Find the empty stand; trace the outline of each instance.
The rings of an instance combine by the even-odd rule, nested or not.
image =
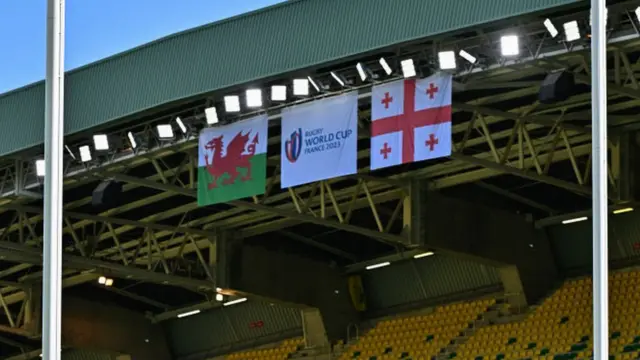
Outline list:
[[[292,339],[287,339],[278,346],[273,348],[260,349],[234,353],[226,356],[225,359],[230,360],[282,360],[287,359],[294,353],[300,349],[304,342],[304,339],[300,338],[296,338]]]
[[[458,349],[457,358],[476,360],[542,359],[547,360],[588,359],[593,354],[592,329],[592,286],[590,278],[568,281],[558,290],[544,301],[536,310],[523,320],[514,322],[487,326],[479,329],[464,343]],[[640,301],[640,272],[619,272],[610,276],[610,358],[626,360],[638,359],[640,348],[640,309],[638,305]]]
[[[495,303],[494,298],[476,301],[452,304],[435,308],[435,312],[424,315],[419,315],[382,321],[352,345],[339,358],[343,360],[352,359],[373,359],[377,360],[394,359],[430,359],[438,354],[449,345],[452,339],[457,337],[484,312]]]

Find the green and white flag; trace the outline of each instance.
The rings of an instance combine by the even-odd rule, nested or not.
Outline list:
[[[198,205],[203,206],[231,201],[264,193],[266,180],[267,145],[268,133],[268,120],[267,115],[262,115],[243,121],[220,127],[204,129],[201,133],[199,139],[198,181]]]

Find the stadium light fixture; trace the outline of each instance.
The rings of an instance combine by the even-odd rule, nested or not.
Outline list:
[[[460,56],[469,62],[469,63],[474,64],[477,62],[477,58],[471,55],[471,54],[464,50],[460,50],[459,53]]]
[[[216,294],[215,298],[216,300],[216,301],[220,302],[224,301],[224,295],[222,294]]]
[[[307,79],[294,79],[293,82],[293,92],[295,96],[308,96],[309,94],[309,80]]]
[[[391,68],[384,57],[380,58],[379,62],[386,74],[387,75],[391,75],[393,71],[392,70]]]
[[[639,23],[640,21],[640,6],[635,9],[635,14],[638,21]]]
[[[71,157],[72,159],[76,160],[76,157],[72,150],[70,149],[68,145],[64,145],[65,148],[67,152]]]
[[[418,259],[431,256],[435,254],[433,253],[435,252],[429,251],[421,253],[420,253],[413,256],[414,259]]]
[[[219,120],[216,107],[210,107],[205,109],[205,113],[206,121],[208,125],[212,125],[217,124]]]
[[[284,85],[273,85],[271,88],[271,100],[274,101],[286,101],[287,99],[287,87]]]
[[[438,53],[439,66],[441,70],[447,70],[456,69],[456,60],[454,51],[443,51]]]
[[[157,124],[157,129],[158,137],[162,140],[169,140],[174,138],[174,134],[172,126],[169,124],[159,124],[158,126]]]
[[[390,262],[381,262],[383,263],[379,263],[367,266],[366,269],[367,270],[371,270],[380,268],[385,267],[390,265]]]
[[[373,77],[373,76],[370,70],[363,64],[359,62],[359,63],[356,64],[356,68],[358,72],[360,78],[362,82],[365,82],[368,78]]]
[[[130,131],[127,134],[128,139],[130,143],[132,149],[136,149],[138,145],[135,138],[134,134]]]
[[[175,120],[179,128],[183,134],[187,134],[188,130],[186,126],[180,117],[176,117],[176,119]]]
[[[262,107],[263,103],[262,95],[262,91],[259,89],[250,89],[246,90],[246,101],[247,107],[254,108]]]
[[[631,212],[634,210],[632,207],[625,207],[627,208],[622,208],[614,210],[613,213],[614,214],[620,214],[624,213]]]
[[[554,38],[555,38],[558,34],[559,33],[557,29],[554,25],[551,20],[547,18],[543,23],[545,27],[553,39]]]
[[[81,162],[85,163],[91,161],[92,159],[91,149],[90,149],[89,145],[86,145],[79,147],[79,151]]]
[[[312,79],[310,76],[307,78],[309,82],[316,91],[317,92],[321,92],[323,89],[323,87],[321,83],[317,80]]]
[[[240,298],[233,300],[223,303],[223,306],[229,306],[241,303],[247,301],[247,298]]]
[[[108,138],[106,134],[97,134],[93,136],[94,147],[96,151],[108,151],[109,149],[109,143]]]
[[[401,67],[404,78],[408,78],[416,76],[416,71],[413,59],[406,59],[402,61],[401,62]]]
[[[113,285],[114,281],[112,278],[108,278],[104,276],[100,276],[98,279],[98,283],[101,285],[103,285],[109,287]]]
[[[225,108],[226,112],[234,113],[235,112],[240,112],[240,104],[239,97],[234,95],[230,96],[225,96],[224,98]]]
[[[44,159],[39,159],[35,161],[36,173],[37,176],[40,177],[44,177],[45,175],[45,163]]]
[[[570,42],[573,41],[580,39],[581,36],[579,27],[578,22],[574,20],[563,24],[564,32],[565,30],[566,41]]]
[[[501,52],[503,56],[515,56],[519,54],[519,41],[517,35],[507,35],[501,37]]]
[[[587,220],[589,218],[585,216],[584,217],[580,217],[564,220],[563,219],[562,224],[568,224],[575,223]]]
[[[336,73],[332,71],[330,73],[333,78],[339,85],[343,87],[346,86],[346,82],[344,78]]]
[[[184,318],[186,317],[195,315],[200,313],[202,311],[198,309],[197,309],[195,310],[194,310],[183,313],[177,315],[178,318]]]

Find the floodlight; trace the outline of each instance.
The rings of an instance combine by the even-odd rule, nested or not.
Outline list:
[[[132,149],[134,149],[138,147],[137,143],[133,134],[130,130],[127,135],[128,138]]]
[[[107,278],[105,283],[104,285],[108,287],[112,286],[114,281],[112,278]]]
[[[287,87],[283,85],[275,85],[271,87],[271,100],[274,101],[286,101],[287,99]]]
[[[393,71],[387,62],[384,58],[380,58],[379,62],[382,67],[387,75],[391,75]]]
[[[577,40],[581,38],[578,22],[574,20],[563,24],[566,38],[567,39],[565,40],[569,42]]]
[[[175,120],[178,125],[180,129],[183,134],[186,134],[188,130],[184,123],[183,122],[180,117],[176,117],[176,120]]]
[[[109,145],[108,138],[106,134],[98,134],[93,136],[94,146],[95,150],[100,151],[105,151],[109,150]]]
[[[240,112],[240,106],[239,97],[234,95],[235,96],[226,96],[224,97],[225,109],[227,112]]]
[[[558,35],[558,31],[550,19],[547,18],[543,23],[552,38],[554,38]]]
[[[205,109],[205,115],[207,124],[211,125],[215,124],[219,121],[216,107],[210,107]]]
[[[255,108],[256,107],[262,107],[263,103],[262,98],[262,93],[260,89],[249,89],[247,90],[246,91],[246,101],[247,107]]]
[[[83,163],[86,162],[91,161],[92,159],[91,151],[89,146],[88,145],[84,145],[84,146],[79,147],[80,158]]]
[[[446,70],[455,69],[456,67],[456,62],[455,53],[452,51],[443,51],[438,53],[439,66],[441,70]]]
[[[100,276],[98,280],[98,283],[104,285],[106,282],[106,277],[104,276]]]
[[[635,9],[635,14],[638,21],[640,22],[640,5],[639,7]]]
[[[340,86],[344,87],[346,83],[343,77],[332,71],[333,72],[330,72],[331,75],[334,79]]]
[[[416,72],[414,63],[412,59],[408,59],[401,61],[401,65],[403,76],[406,78],[408,78],[416,76]]]
[[[313,80],[309,75],[308,80],[309,82],[317,92],[321,92],[322,88],[321,89],[321,85],[317,80]]]
[[[45,162],[43,159],[39,159],[35,161],[36,173],[37,176],[40,177],[44,177],[45,175]]]
[[[172,139],[174,138],[174,134],[172,126],[169,124],[159,124],[158,126],[157,124],[157,129],[158,137],[163,140]]]
[[[64,145],[65,148],[68,153],[72,158],[73,159],[75,160],[76,158],[75,154],[72,151],[67,145]]]
[[[223,306],[228,306],[240,303],[247,301],[247,298],[240,298],[224,303],[223,302]]]
[[[503,56],[514,56],[519,54],[519,45],[518,36],[514,35],[501,36],[501,52]]]
[[[295,96],[308,96],[309,94],[309,80],[307,79],[294,79],[293,82],[293,92]]]
[[[201,312],[201,310],[197,309],[195,310],[194,310],[183,313],[177,315],[178,318],[182,318],[190,316],[195,315]]]
[[[475,64],[477,60],[477,58],[473,56],[464,50],[460,50],[459,53],[460,56],[469,62],[473,64]]]
[[[369,74],[362,63],[357,63],[356,67],[361,80],[361,81],[365,82],[369,75]]]
[[[374,264],[372,265],[366,266],[366,270],[371,270],[383,267],[390,265],[390,262],[383,262],[381,263]]]
[[[224,295],[222,294],[216,294],[215,298],[216,300],[216,301],[220,302],[224,301]]]

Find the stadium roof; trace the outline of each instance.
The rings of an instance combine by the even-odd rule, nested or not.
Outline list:
[[[173,35],[71,71],[66,74],[66,103],[65,107],[66,135],[109,124],[161,105],[289,72],[310,68],[394,45],[567,4],[576,3],[576,0],[461,0],[439,1],[409,0],[391,2],[384,0],[295,0],[276,5]],[[43,144],[44,83],[40,82],[0,95],[0,122],[9,129],[20,125],[21,131],[0,134],[0,157]]]

